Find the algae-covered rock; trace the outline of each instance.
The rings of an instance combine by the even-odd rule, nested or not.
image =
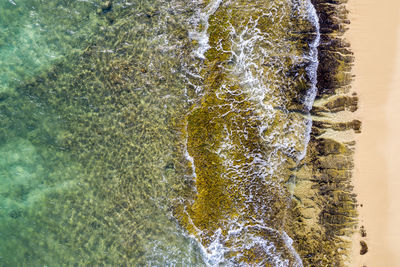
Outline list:
[[[112,2],[110,1],[106,1],[101,4],[101,8],[103,12],[107,12],[111,10],[112,6]]]

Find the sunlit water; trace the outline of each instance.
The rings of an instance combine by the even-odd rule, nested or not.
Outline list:
[[[185,52],[183,48],[188,39],[184,30],[188,8],[177,1],[171,3],[160,1],[114,1],[111,9],[103,8],[100,1],[26,1],[1,1],[0,16],[0,94],[0,266],[12,266],[109,265],[113,266],[136,265],[163,266],[182,265],[191,266],[202,265],[201,252],[195,241],[187,236],[172,217],[170,200],[185,186],[177,171],[178,166],[174,158],[174,143],[177,139],[171,121],[186,105],[185,85],[180,68]]]
[[[204,54],[209,48],[208,21],[221,4],[232,5],[231,1],[211,1],[208,5],[177,0],[114,1],[108,6],[105,1],[31,0],[2,0],[0,4],[0,266],[98,266],[198,266],[234,263],[223,258],[230,253],[246,249],[247,245],[260,247],[275,260],[268,261],[278,266],[288,266],[288,262],[269,238],[259,239],[254,233],[277,235],[298,267],[302,265],[288,235],[262,220],[255,227],[242,220],[228,222],[231,231],[228,237],[215,232],[214,241],[205,248],[201,238],[190,235],[172,215],[173,206],[195,191],[196,167],[186,148],[185,138],[180,131],[188,112],[204,95],[201,73]],[[233,85],[239,84],[242,91],[236,92],[218,88],[216,95],[222,98],[226,95],[244,94],[252,104],[255,116],[250,118],[260,124],[261,147],[266,145],[269,154],[234,145],[229,135],[235,133],[241,141],[247,134],[240,129],[235,132],[224,132],[226,142],[216,149],[230,175],[236,179],[259,176],[262,185],[269,185],[282,196],[286,194],[283,177],[279,176],[287,157],[297,161],[303,158],[307,144],[311,122],[307,116],[291,113],[285,107],[288,101],[279,91],[293,86],[282,73],[290,72],[297,65],[304,71],[296,78],[310,87],[302,103],[306,114],[315,96],[316,37],[305,53],[285,36],[280,43],[274,34],[285,29],[272,29],[265,36],[259,31],[257,19],[251,19],[237,28],[230,28],[233,45],[231,51],[232,59],[226,72]],[[316,29],[315,12],[307,1],[271,1],[265,8],[270,13],[262,15],[285,24],[290,18],[288,14],[296,15]],[[233,151],[242,150],[244,155],[254,158],[254,165],[234,165]],[[265,219],[271,207],[264,207]],[[233,248],[224,247],[225,243],[235,244]],[[234,113],[236,103],[230,103]]]

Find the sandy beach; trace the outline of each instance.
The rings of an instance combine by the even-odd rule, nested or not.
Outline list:
[[[400,239],[400,193],[398,189],[400,185],[399,175],[396,168],[400,167],[400,158],[398,154],[400,149],[400,141],[398,137],[400,129],[400,7],[400,0],[385,0],[381,1],[371,0],[350,0],[347,6],[350,12],[350,18],[351,24],[347,36],[355,56],[355,65],[353,69],[355,76],[353,88],[359,95],[359,109],[356,114],[363,124],[362,133],[356,136],[357,145],[355,158],[354,181],[355,191],[358,196],[359,225],[364,226],[368,236],[362,237],[358,232],[354,238],[353,253],[351,266],[358,267],[366,266],[370,267],[393,266],[400,266],[400,254],[398,246]],[[360,255],[360,240],[364,240],[368,246],[368,252],[364,255]]]

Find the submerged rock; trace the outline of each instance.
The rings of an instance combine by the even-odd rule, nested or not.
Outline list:
[[[106,1],[102,3],[101,5],[101,9],[104,13],[105,12],[111,11],[112,7],[112,2],[110,1]]]

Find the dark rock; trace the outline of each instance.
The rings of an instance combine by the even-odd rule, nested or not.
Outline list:
[[[22,213],[22,211],[18,209],[16,210],[12,210],[9,214],[9,215],[11,218],[16,219],[20,217],[21,217]]]
[[[112,2],[110,1],[106,1],[101,4],[101,8],[103,12],[107,12],[111,11],[112,7]]]
[[[341,7],[341,4],[347,1],[338,1],[312,0],[318,14],[320,24],[321,40],[319,48],[319,65],[317,73],[318,77],[318,97],[334,95],[338,89],[345,87],[351,82],[352,76],[350,72],[351,67],[354,60],[353,54],[349,49],[349,44],[344,40],[343,35],[346,30],[349,22],[346,9]]]
[[[347,110],[353,112],[357,110],[358,102],[358,97],[356,96],[351,97],[345,96],[340,96],[342,97],[338,97],[324,105],[325,109],[324,111],[337,112],[343,111]]]
[[[174,170],[175,168],[174,163],[172,162],[170,162],[166,164],[164,168],[166,169],[164,170]]]
[[[8,98],[9,95],[8,94],[4,92],[0,92],[0,101],[2,101]]]
[[[313,123],[313,126],[323,129],[327,129],[330,128],[336,131],[344,131],[348,130],[353,129],[355,133],[360,133],[361,131],[361,121],[357,120],[354,120],[349,122],[345,122],[335,123],[327,121],[319,121],[315,120]]]
[[[361,226],[360,231],[360,233],[362,237],[366,237],[367,235],[366,231],[364,227],[365,226]]]
[[[160,14],[160,12],[158,11],[149,11],[145,13],[145,14],[147,18],[151,18],[155,16]]]
[[[360,251],[360,255],[363,255],[367,253],[368,251],[368,247],[365,241],[360,241],[360,245],[361,247]]]
[[[345,151],[347,151],[346,150],[345,146],[338,142],[334,140],[326,138],[321,138],[320,142],[317,144],[316,148],[319,154],[319,155],[326,156],[332,154],[339,154]]]

